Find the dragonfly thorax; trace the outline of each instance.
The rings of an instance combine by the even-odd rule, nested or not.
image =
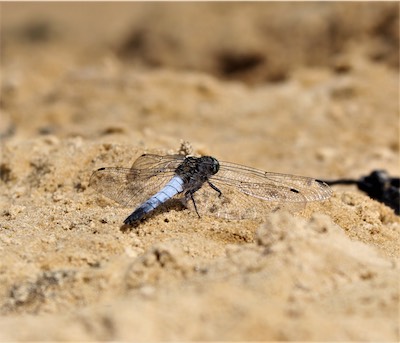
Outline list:
[[[176,170],[176,174],[181,177],[185,184],[198,188],[202,184],[207,181],[210,177],[218,172],[219,168],[219,162],[215,158],[208,156],[201,157],[188,157],[178,166]]]

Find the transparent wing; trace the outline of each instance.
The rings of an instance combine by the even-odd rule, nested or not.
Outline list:
[[[145,177],[154,173],[164,172],[169,171],[174,171],[182,163],[185,158],[185,155],[165,155],[165,156],[153,154],[143,154],[135,160],[135,161],[132,165],[131,169],[136,170],[137,174],[143,175]]]
[[[114,167],[106,168],[101,168],[94,172],[90,179],[89,185],[105,196],[124,206],[135,207],[147,200],[165,186],[175,174],[175,170],[184,159],[183,155],[173,155],[163,156],[146,154],[139,157],[133,164],[131,168]]]
[[[301,202],[320,201],[328,198],[333,194],[330,188],[326,183],[312,178],[300,176],[267,172],[227,162],[220,162],[220,171],[209,180],[216,185],[222,183],[238,189],[242,192],[257,198],[269,201],[290,202]]]
[[[218,187],[222,194],[221,195],[215,190],[210,187],[209,184],[205,183],[202,188],[195,192],[194,197],[197,209],[200,215],[205,215],[214,216],[227,219],[232,219],[236,220],[243,219],[252,219],[263,218],[266,212],[274,211],[282,207],[280,202],[267,202],[243,193],[236,189],[225,184],[219,184]],[[195,211],[193,203],[190,199],[184,199],[184,203],[186,207],[193,211]],[[303,208],[304,203],[292,203],[297,205],[288,207],[289,210],[298,210]]]
[[[259,170],[227,162],[220,162],[220,168],[217,174],[212,176],[209,181],[221,191],[221,195],[209,185],[206,182],[201,189],[194,194],[194,196],[199,213],[230,219],[259,218],[264,216],[266,212],[282,208],[294,211],[302,210],[307,202],[324,200],[330,197],[332,193],[329,187],[325,183],[311,178],[299,176],[266,172]],[[193,210],[193,205],[191,201],[187,201],[185,205]]]

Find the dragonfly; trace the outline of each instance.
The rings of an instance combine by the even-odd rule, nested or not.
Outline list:
[[[279,208],[282,204],[291,205],[304,205],[309,202],[327,200],[332,194],[330,187],[323,181],[307,177],[268,172],[233,163],[219,161],[215,158],[210,156],[194,157],[195,156],[143,154],[135,160],[131,168],[115,167],[103,167],[94,171],[88,184],[103,195],[126,207],[136,208],[124,221],[124,225],[135,225],[161,205],[177,200],[187,208],[196,212],[199,218],[202,214],[228,219],[257,219],[265,215],[266,211],[270,211]]]

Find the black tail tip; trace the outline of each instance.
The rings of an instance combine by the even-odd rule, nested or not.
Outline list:
[[[125,232],[129,231],[133,228],[134,228],[138,227],[141,221],[139,220],[133,220],[129,217],[127,218],[126,218],[120,228],[121,231]]]
[[[124,220],[123,224],[127,226],[131,226],[138,225],[136,224],[140,221],[138,220],[132,219],[130,215],[129,217],[128,217]]]
[[[146,214],[146,213],[143,208],[140,207],[132,213],[124,220],[124,224],[127,225],[133,226],[137,225],[140,221]]]

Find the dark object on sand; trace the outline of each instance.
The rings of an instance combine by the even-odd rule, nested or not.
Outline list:
[[[329,185],[357,185],[358,189],[364,192],[369,196],[374,199],[385,204],[393,209],[397,215],[400,215],[400,177],[392,177],[384,170],[374,170],[369,175],[362,177],[358,180],[350,179],[324,180],[325,183]]]

